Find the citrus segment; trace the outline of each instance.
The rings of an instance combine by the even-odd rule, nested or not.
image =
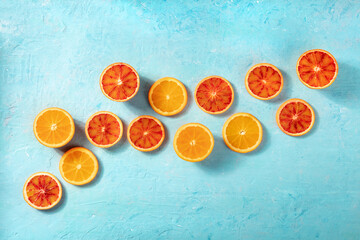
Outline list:
[[[310,50],[302,54],[298,60],[297,65],[297,73],[299,78],[303,84],[310,88],[316,89],[320,89],[325,88],[329,86],[333,83],[336,78],[338,71],[338,65],[336,59],[328,52],[324,50],[318,49]]]
[[[197,86],[195,90],[195,99],[196,103],[199,107],[199,108],[208,113],[213,114],[219,114],[224,112],[229,109],[234,99],[234,92],[232,87],[230,83],[225,79],[221,77],[217,76],[211,76],[202,80]]]
[[[61,147],[67,144],[72,138],[75,132],[75,125],[73,119],[69,113],[62,109],[53,107],[45,109],[38,114],[34,121],[33,129],[35,136],[40,143],[48,147],[55,148]]]
[[[53,175],[49,173],[45,172],[39,172],[30,176],[26,181],[23,188],[23,195],[25,200],[30,206],[40,210],[44,210],[49,209],[55,206],[60,200],[62,196],[62,188],[60,183],[57,178]]]
[[[85,132],[88,139],[92,144],[98,147],[106,148],[110,147],[114,145],[121,139],[123,132],[123,125],[121,120],[113,113],[106,111],[101,111],[94,114],[87,120],[85,128]]]
[[[158,80],[154,83],[150,89],[148,97],[150,105],[155,111],[161,115],[168,116],[175,115],[183,110],[187,103],[187,92],[185,86],[178,80],[174,78],[169,77],[165,77]]]
[[[101,89],[105,96],[114,101],[124,102],[130,99],[135,96],[139,88],[140,84],[140,80],[138,74],[133,67],[125,63],[114,63],[107,67],[102,73],[100,79],[100,85]]]
[[[242,153],[246,153],[254,150],[261,144],[263,132],[261,124],[257,118],[252,115],[248,113],[237,113],[228,118],[223,127],[222,133],[225,144],[232,150],[236,152]]]
[[[308,103],[303,100],[299,99],[290,99],[282,104],[277,111],[276,116],[277,123],[280,129],[285,133],[292,136],[300,136],[305,134],[310,131],[313,125],[315,120],[315,116],[314,112],[312,108]]]
[[[192,162],[196,162],[201,161],[205,159],[209,156],[213,149],[214,145],[214,140],[213,136],[211,132],[208,128],[201,124],[197,123],[190,123],[182,126],[178,129],[175,135],[173,145],[174,149],[178,156],[184,160]]]
[[[67,151],[62,157],[60,161],[59,168],[61,174],[65,181],[71,184],[78,185],[83,185],[88,183],[92,181],[95,177],[98,171],[98,163],[97,159],[93,153],[89,150],[85,148],[81,147],[76,147]]]
[[[281,91],[283,87],[283,78],[281,72],[274,66],[270,64],[265,63],[261,63],[252,67],[248,72],[245,78],[245,84],[246,88],[250,95],[258,99],[263,100],[267,100],[275,98]]]
[[[128,131],[128,139],[131,145],[137,150],[146,152],[155,150],[161,145],[165,137],[165,131],[163,126],[161,122],[154,117],[145,115],[144,116],[140,116],[135,119],[129,124]]]

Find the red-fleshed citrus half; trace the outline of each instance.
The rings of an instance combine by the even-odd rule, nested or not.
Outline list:
[[[318,49],[313,49],[315,50],[310,50],[302,54],[298,60],[296,68],[298,76],[302,83],[306,86],[313,89],[321,89],[325,88],[329,86],[333,83],[337,76],[338,72],[338,65],[336,59],[328,52],[324,50]]]
[[[62,195],[62,188],[60,183],[57,178],[53,175],[49,173],[45,172],[39,172],[30,176],[26,181],[23,188],[23,195],[24,199],[30,206],[39,210],[46,210],[51,208],[58,204],[61,199]]]
[[[134,148],[140,151],[146,152],[155,150],[161,145],[165,137],[165,131],[163,125],[159,120],[154,117],[146,115],[144,115],[136,118],[129,124],[127,136],[130,143]]]
[[[101,111],[92,115],[87,121],[85,127],[85,132],[88,139],[92,144],[98,147],[105,148],[111,147],[117,143],[121,139],[123,132],[123,125],[121,120],[114,113],[106,111]]]
[[[140,84],[140,79],[138,74],[133,67],[128,64],[124,63],[115,63],[108,66],[102,73],[100,79],[100,86],[102,91],[105,96],[114,101],[122,102],[127,101],[136,95],[138,91]]]
[[[283,87],[283,77],[279,69],[274,66],[274,65],[266,63],[261,63],[253,66],[247,73],[245,79],[245,84],[246,88],[250,95],[258,99],[263,100],[267,100],[272,99],[279,95]]]
[[[311,106],[305,101],[300,99],[290,99],[282,104],[277,111],[276,116],[276,120],[279,127],[283,132],[291,136],[300,136],[305,134],[310,131],[314,124],[315,119],[315,115],[313,110]]]
[[[200,81],[195,90],[195,100],[200,109],[207,113],[214,114],[220,114],[224,112],[229,109],[233,102],[234,98],[234,92],[232,87],[230,83],[224,78],[217,76],[211,76],[207,77]]]

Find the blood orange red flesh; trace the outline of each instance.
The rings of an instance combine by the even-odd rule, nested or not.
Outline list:
[[[40,210],[44,210],[49,209],[55,206],[60,200],[62,196],[62,188],[60,183],[57,178],[53,175],[49,173],[45,172],[39,172],[30,176],[26,181],[24,185],[23,191],[23,195],[25,200],[30,206]]]
[[[85,132],[88,139],[92,144],[99,147],[106,148],[110,147],[114,145],[121,139],[123,131],[123,125],[121,120],[113,113],[106,111],[101,111],[92,115],[87,121],[85,128]]]
[[[140,85],[140,81],[139,76],[135,69],[129,65],[125,63],[114,63],[107,67],[102,73],[100,79],[100,85],[101,89],[105,96],[114,101],[122,102],[127,101],[136,95],[138,91]]]
[[[274,65],[266,63],[260,63],[252,67],[247,73],[245,80],[245,85],[247,90],[249,94],[258,99],[263,100],[267,100],[272,99],[279,95],[283,87],[283,77],[279,69],[277,69]]]
[[[329,86],[333,83],[336,78],[338,71],[338,65],[336,59],[328,52],[324,50],[318,49],[310,50],[301,55],[298,60],[296,69],[299,78],[303,84],[310,88],[315,89],[320,89],[325,88]]]
[[[308,103],[303,100],[299,99],[290,99],[282,104],[277,111],[276,116],[276,120],[279,127],[283,132],[289,135],[294,136],[300,136],[305,134],[310,131],[314,124],[315,119],[315,115],[313,109]]]
[[[165,133],[164,128],[162,124],[159,120],[152,116],[144,115],[145,116],[140,116],[135,119],[129,124],[128,131],[128,139],[131,145],[137,150],[146,152],[155,150],[161,145],[165,137]]]
[[[197,86],[195,90],[195,99],[196,103],[199,107],[201,109],[205,112],[212,114],[220,114],[224,112],[229,109],[233,102],[234,98],[234,92],[232,87],[230,83],[224,78],[217,76],[211,76],[203,79]]]

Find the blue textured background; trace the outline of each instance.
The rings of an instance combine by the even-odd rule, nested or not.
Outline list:
[[[1,113],[0,170],[0,239],[293,239],[360,239],[360,134],[359,129],[360,111],[360,1],[296,1],[174,1],[170,2],[152,1],[0,1],[0,45]],[[83,130],[85,122],[90,115],[99,110],[113,111],[127,124],[138,115],[149,114],[157,117],[166,125],[167,140],[157,152],[142,153],[133,149],[124,137],[119,144],[108,150],[94,147],[86,139]],[[33,120],[39,111],[52,106],[64,108],[74,117],[77,130],[74,138],[67,147],[56,150],[44,147],[36,140],[32,131]],[[221,130],[226,118],[236,112],[250,112],[262,122],[265,131],[264,139],[258,150],[249,154],[238,154],[229,150],[222,141]],[[337,58],[339,65],[338,77],[332,86],[323,90],[310,90],[298,80],[295,69],[297,59],[305,50],[321,48],[329,51]],[[178,158],[172,147],[172,139],[177,128],[186,123],[196,121],[209,127],[215,138],[215,149],[209,158],[201,163],[189,163]],[[132,65],[141,77],[141,88],[136,97],[127,103],[112,102],[103,95],[98,84],[100,73],[107,65],[121,60]],[[191,94],[186,111],[175,117],[161,117],[151,109],[146,99],[148,89],[155,80],[167,76],[176,77],[184,83]],[[207,76],[216,74],[228,78],[236,92],[235,102],[229,111],[220,116],[211,116],[201,111],[194,102],[192,92],[198,81]],[[61,155],[70,146],[84,146],[93,151],[100,161],[100,171],[94,183],[81,187],[73,186],[62,180],[57,166]],[[37,171],[48,171],[56,175],[62,183],[65,192],[62,205],[50,211],[38,211],[28,206],[22,195],[22,187],[28,176]],[[291,97],[303,98],[314,107],[317,119],[313,130],[305,137],[290,137],[281,132],[275,123],[275,112],[282,102]],[[248,67],[260,62],[268,62],[278,66],[284,76],[285,85],[282,93],[273,101],[261,101],[249,96],[243,84]]]

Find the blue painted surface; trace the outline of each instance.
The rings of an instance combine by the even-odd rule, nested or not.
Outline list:
[[[359,129],[360,111],[360,6],[359,1],[296,1],[174,1],[170,2],[150,1],[85,1],[0,1],[0,77],[1,81],[0,204],[0,239],[271,239],[360,239],[360,134]],[[64,149],[58,150],[47,148],[38,143],[32,132],[33,121],[38,112],[51,105],[64,108],[74,117],[77,130],[74,138],[68,146],[83,146],[91,149],[100,161],[100,173],[93,183],[82,187],[73,186],[62,180],[57,165]],[[201,111],[196,105],[191,94],[186,111],[175,117],[161,117],[151,109],[146,99],[147,91],[154,81],[165,76],[175,77],[182,81],[191,93],[201,78],[215,74],[228,78],[236,92],[235,102],[228,112],[220,116],[211,116]],[[133,149],[124,137],[118,145],[108,150],[94,147],[86,139],[83,130],[85,122],[90,115],[99,110],[113,111],[127,124],[138,115],[149,114],[158,117],[166,127],[167,138],[160,150],[150,153],[142,153]],[[339,60],[339,74],[334,84],[325,90],[310,90],[298,80],[295,69],[297,59],[304,51],[320,47],[331,52]],[[258,150],[249,154],[238,154],[229,150],[222,141],[221,128],[226,119],[235,112],[250,112],[260,120],[264,127],[264,140]],[[172,147],[172,139],[177,128],[186,123],[196,121],[209,127],[215,138],[215,148],[209,159],[201,163],[189,163],[178,158]],[[124,103],[111,102],[101,93],[98,83],[100,73],[107,65],[121,60],[132,65],[141,76],[141,88],[134,100]],[[56,175],[62,183],[65,193],[62,205],[50,211],[38,211],[28,206],[22,196],[22,187],[28,176],[37,171],[47,171]],[[280,131],[275,122],[275,112],[282,102],[292,97],[303,98],[314,107],[317,119],[314,128],[307,136],[296,138],[287,136]],[[280,97],[268,102],[257,100],[247,93],[243,83],[248,67],[260,62],[268,62],[278,66],[284,75],[285,85]]]

